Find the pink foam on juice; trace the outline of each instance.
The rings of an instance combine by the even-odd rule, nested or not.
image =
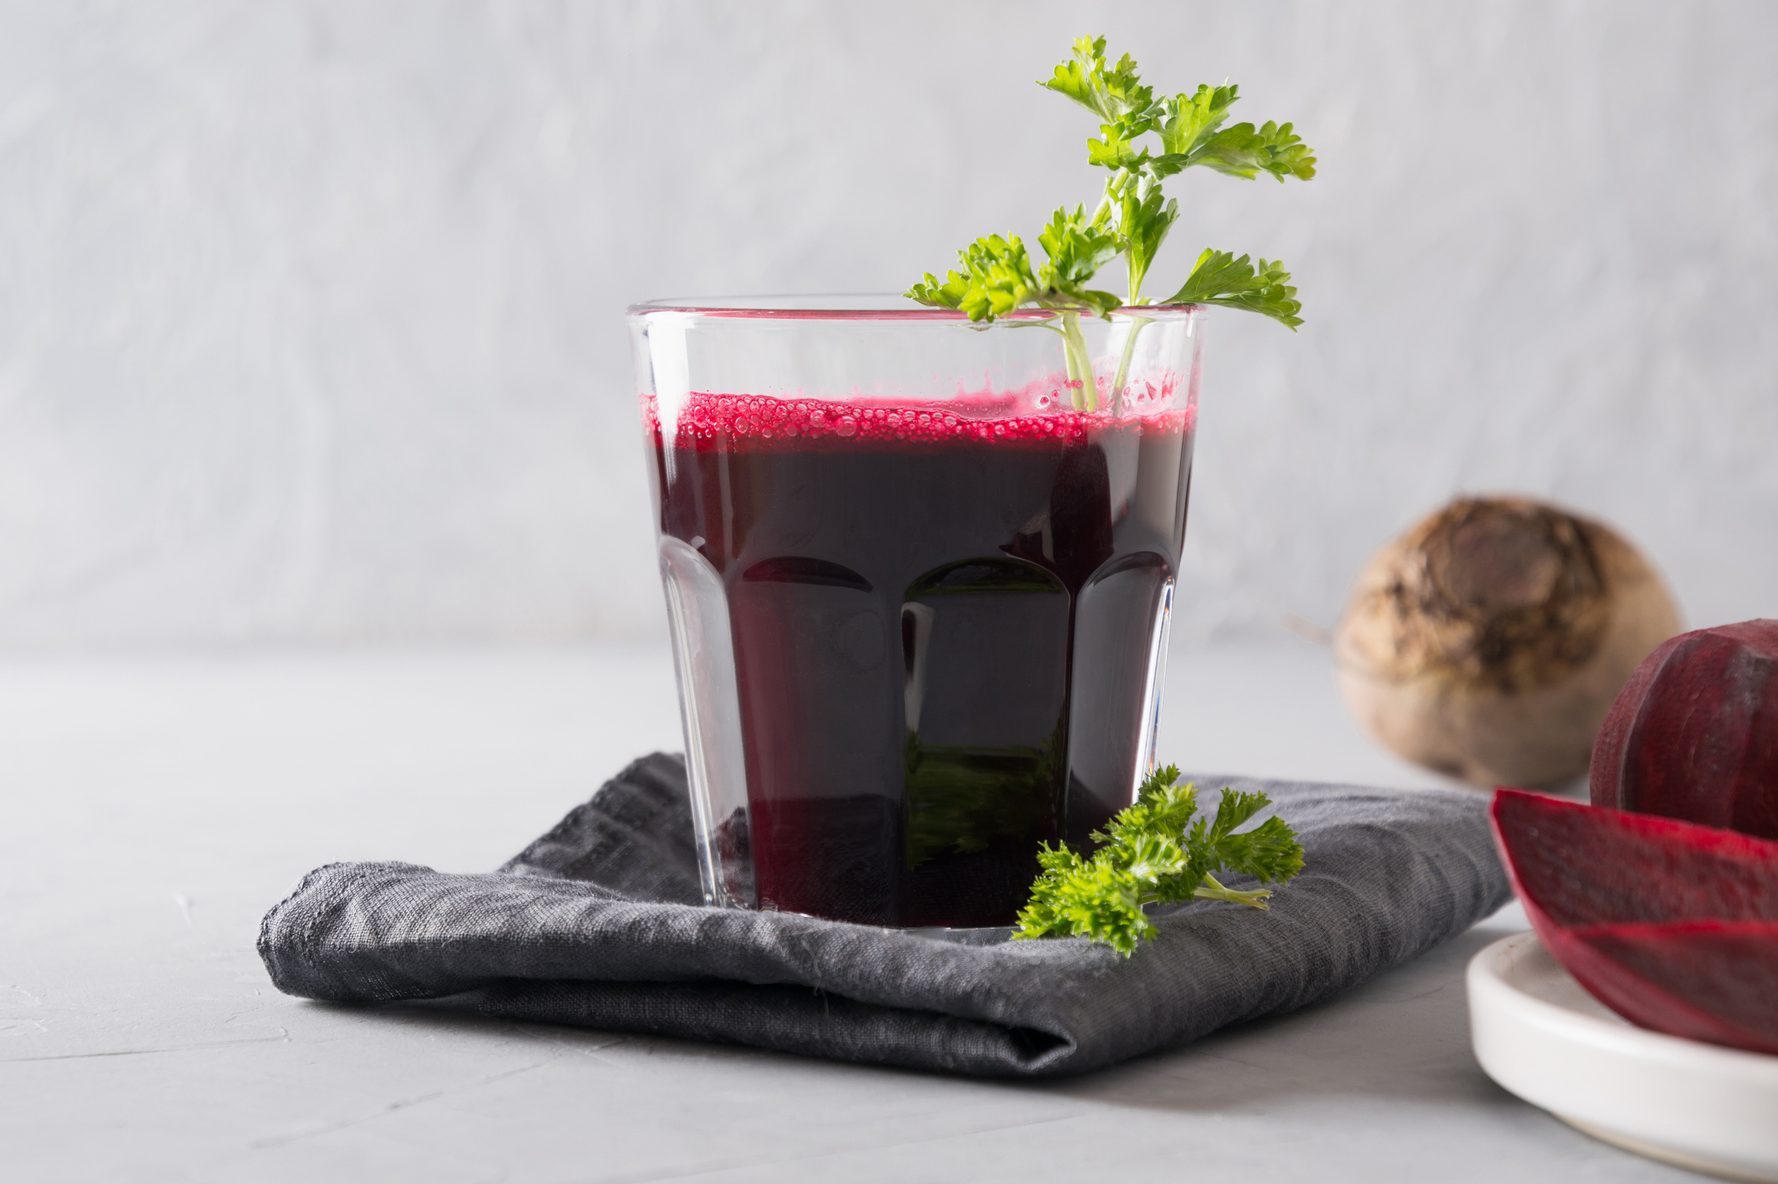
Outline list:
[[[784,441],[803,442],[941,444],[952,442],[1009,444],[1084,442],[1105,433],[1188,432],[1195,424],[1195,407],[1171,408],[1172,385],[1160,391],[1152,387],[1135,395],[1122,412],[1069,408],[1066,395],[965,394],[948,400],[912,402],[861,398],[842,401],[693,391],[671,417],[661,417],[658,403],[650,399],[644,408],[645,426],[651,435],[663,432],[663,418],[671,418],[671,433],[677,444],[705,448],[754,447]],[[1037,404],[1037,410],[1015,410]]]

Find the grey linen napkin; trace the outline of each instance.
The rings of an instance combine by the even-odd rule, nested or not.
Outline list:
[[[433,998],[482,1015],[749,1044],[803,1054],[982,1075],[1069,1075],[1189,1042],[1225,1026],[1314,1004],[1457,934],[1507,901],[1510,891],[1492,846],[1483,795],[1441,790],[1397,791],[1308,783],[1198,778],[1204,787],[1264,788],[1304,841],[1308,865],[1263,914],[1223,904],[1191,904],[1157,920],[1159,936],[1128,960],[1081,940],[972,943],[787,914],[702,906],[682,759],[658,753],[638,760],[496,873],[449,874],[406,863],[334,864],[318,868],[264,918],[258,948],[275,984],[287,994],[357,1004]]]

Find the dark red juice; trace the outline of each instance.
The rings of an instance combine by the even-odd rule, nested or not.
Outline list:
[[[718,855],[720,897],[748,904],[873,924],[970,926],[1008,924],[1029,892],[1041,840],[1080,844],[1131,798],[1150,701],[1149,672],[1182,547],[1191,453],[1192,412],[1010,414],[1011,398],[897,406],[694,393],[668,424],[649,413],[668,600],[681,641],[682,678],[702,683],[687,712],[701,712],[703,733],[732,736],[742,766],[705,818]],[[705,753],[714,766],[735,754]]]

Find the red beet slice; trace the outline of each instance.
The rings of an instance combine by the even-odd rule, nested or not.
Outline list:
[[[1514,790],[1500,790],[1491,806],[1495,833],[1515,888],[1542,943],[1585,989],[1632,1023],[1673,1035],[1778,1055],[1778,843],[1673,820],[1604,809]]]
[[[1659,815],[1778,839],[1778,620],[1754,620],[1681,634],[1665,642],[1640,664],[1613,704],[1595,741],[1589,778],[1593,804]]]
[[[1585,957],[1590,992],[1634,1023],[1683,1037],[1778,1055],[1778,921],[1688,921],[1669,923],[1634,923],[1578,928],[1567,932],[1577,948],[1576,962]],[[1580,980],[1582,976],[1564,959],[1563,965]]]

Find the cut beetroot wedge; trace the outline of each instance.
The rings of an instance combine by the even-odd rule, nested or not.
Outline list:
[[[1597,997],[1632,1022],[1673,1035],[1778,1055],[1778,921],[1686,921],[1669,923],[1642,922],[1585,927],[1564,931],[1573,956],[1554,955]],[[1555,950],[1550,938],[1542,937],[1546,945]]]
[[[1491,811],[1495,834],[1519,898],[1544,945],[1586,990],[1631,1022],[1672,1035],[1778,1055],[1778,843],[1673,820],[1594,807],[1504,788],[1496,794]]]

